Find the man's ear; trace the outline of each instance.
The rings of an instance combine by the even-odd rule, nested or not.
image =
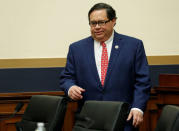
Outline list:
[[[114,18],[113,20],[112,18],[112,22],[115,22],[114,25],[115,27],[116,24],[116,19],[118,18]]]

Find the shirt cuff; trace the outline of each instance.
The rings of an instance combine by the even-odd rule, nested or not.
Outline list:
[[[72,86],[76,86],[74,85],[72,85],[68,90],[67,94],[68,92],[68,97],[69,95],[69,91]]]
[[[137,108],[131,108],[131,110],[136,110],[142,113],[143,116],[144,113],[141,109]]]

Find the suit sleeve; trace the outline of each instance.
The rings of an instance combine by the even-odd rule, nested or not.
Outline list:
[[[72,46],[69,47],[69,53],[68,51],[66,66],[62,73],[61,72],[60,81],[60,88],[61,88],[66,92],[64,93],[68,94],[68,91],[71,86],[76,85],[75,72],[75,64],[73,55],[72,50]]]
[[[149,98],[150,90],[151,86],[150,79],[149,68],[145,52],[142,41],[141,40],[138,44],[137,51],[136,49],[135,64],[135,78],[134,93],[134,97],[133,101],[132,108],[138,108],[142,110],[143,111],[145,110],[147,102]]]

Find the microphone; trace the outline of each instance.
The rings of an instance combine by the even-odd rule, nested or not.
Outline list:
[[[15,108],[14,112],[13,112],[12,116],[13,118],[15,114],[21,110],[24,105],[24,103],[23,102],[19,102]]]
[[[16,115],[16,113],[20,111],[24,105],[24,103],[23,102],[19,102],[16,106],[13,113],[10,117],[2,119],[0,119],[0,121],[5,120],[12,118]]]

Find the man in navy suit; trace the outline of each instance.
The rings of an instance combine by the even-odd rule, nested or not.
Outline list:
[[[70,98],[79,102],[79,105],[81,105],[87,100],[115,101],[122,101],[126,102],[130,104],[130,112],[128,116],[125,128],[125,131],[131,131],[142,123],[143,119],[143,115],[149,95],[150,91],[150,86],[149,69],[142,41],[138,39],[116,33],[113,29],[116,23],[116,14],[114,9],[110,5],[103,3],[98,3],[91,8],[88,14],[90,28],[91,30],[91,36],[76,42],[72,43],[69,48],[66,66],[64,72],[62,73],[60,83],[65,92]],[[107,60],[107,67],[106,71],[102,72],[102,63],[104,64],[101,59],[103,55],[103,50],[102,43],[105,44]]]

